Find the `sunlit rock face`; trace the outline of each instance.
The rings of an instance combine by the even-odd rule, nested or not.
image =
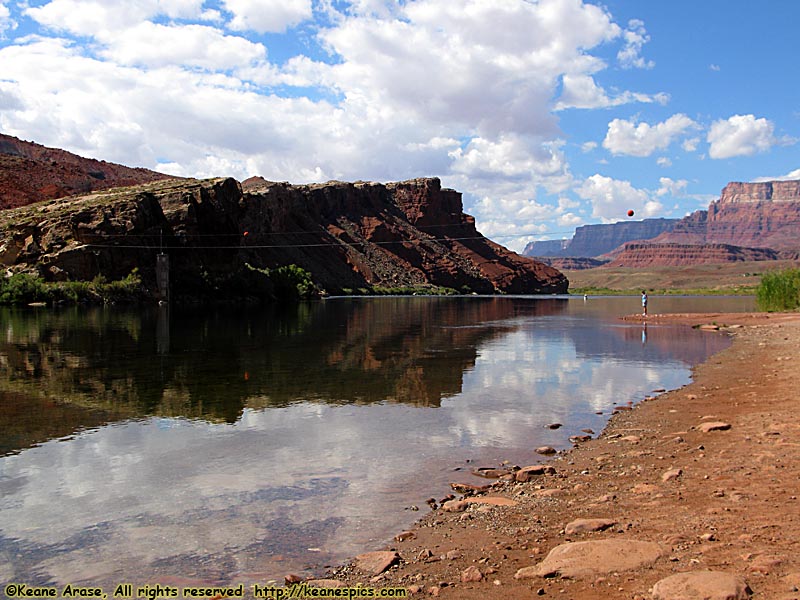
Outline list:
[[[779,260],[783,256],[778,252],[773,250],[760,248],[747,248],[723,244],[693,244],[630,242],[625,244],[608,265],[610,267],[628,267],[635,268],[655,265],[666,266],[675,266],[747,261]]]
[[[789,251],[800,251],[800,181],[770,181],[772,182],[748,183],[732,182],[725,186],[719,199],[711,203],[707,211],[698,211],[681,220],[672,231],[655,238],[654,242],[668,242],[696,244],[726,244],[747,247]]]
[[[134,185],[171,178],[167,175],[141,168],[132,168],[104,161],[86,158],[58,149],[47,147],[0,133],[0,209],[19,207],[35,202],[117,187]]]

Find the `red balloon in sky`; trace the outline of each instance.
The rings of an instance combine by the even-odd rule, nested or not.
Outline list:
[[[634,211],[632,210],[628,210],[627,213],[628,216],[631,217],[634,215]]]

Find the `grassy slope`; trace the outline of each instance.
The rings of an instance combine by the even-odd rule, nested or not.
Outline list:
[[[800,261],[757,261],[699,265],[675,267],[623,268],[608,268],[602,267],[585,270],[565,270],[564,274],[570,279],[570,293],[580,293],[596,291],[637,293],[644,289],[651,291],[669,293],[706,293],[753,294],[760,281],[760,275],[765,272],[800,267]]]

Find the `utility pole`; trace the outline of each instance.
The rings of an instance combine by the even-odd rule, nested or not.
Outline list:
[[[160,233],[160,245],[159,252],[156,257],[156,278],[159,304],[169,304],[169,256],[163,252],[163,228]]]

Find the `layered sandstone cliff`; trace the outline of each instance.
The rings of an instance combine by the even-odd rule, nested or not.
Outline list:
[[[0,134],[0,209],[22,206],[39,201],[116,187],[133,185],[170,178],[170,176],[140,168],[132,168],[104,161],[84,158],[60,149],[50,148],[32,142],[24,141],[9,135]]]
[[[0,263],[12,270],[34,270],[48,279],[86,280],[98,275],[118,279],[137,267],[148,285],[153,286],[156,255],[162,252],[169,256],[174,295],[239,294],[261,296],[270,294],[269,285],[261,275],[264,270],[293,263],[309,271],[317,285],[331,293],[365,288],[407,286],[442,286],[475,293],[565,293],[568,283],[560,271],[509,251],[485,238],[475,229],[474,219],[463,212],[460,192],[441,188],[439,179],[420,179],[394,184],[333,182],[298,186],[255,178],[240,184],[232,179],[162,181],[37,204],[0,213]]]
[[[578,228],[571,240],[530,243],[523,252],[526,256],[536,256],[539,250],[541,256],[613,259],[607,266],[681,265],[748,260],[770,260],[795,256],[800,249],[800,181],[771,181],[756,183],[731,182],[723,189],[719,199],[710,204],[708,210],[697,211],[682,219],[649,219],[639,222],[624,222],[608,225],[590,225]],[[547,261],[554,266],[563,269],[594,268],[591,263],[571,261]],[[753,249],[767,249],[760,253]]]
[[[658,243],[670,242],[687,244],[727,244],[747,247],[770,248],[776,250],[797,251],[800,247],[800,181],[773,181],[757,183],[732,182],[725,186],[719,199],[711,203],[707,211],[698,211],[681,220],[672,231],[661,235],[651,241]]]
[[[760,248],[747,248],[723,244],[691,244],[636,242],[629,242],[613,253],[614,259],[606,265],[610,267],[620,267],[641,268],[655,265],[662,266],[676,266],[748,261],[778,260],[785,257],[775,250]]]

